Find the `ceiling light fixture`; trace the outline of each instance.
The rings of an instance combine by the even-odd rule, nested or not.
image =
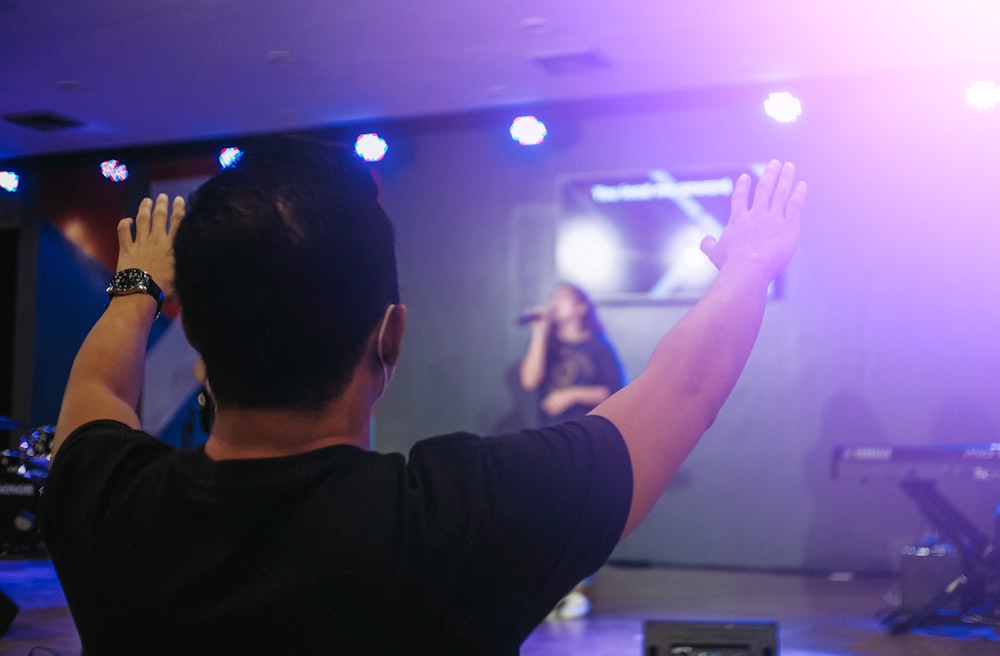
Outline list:
[[[547,129],[544,123],[534,116],[520,116],[514,119],[510,127],[510,133],[513,140],[523,146],[528,146],[541,144],[547,135]]]
[[[13,193],[17,191],[19,184],[19,178],[18,174],[12,171],[0,170],[0,188],[8,192]]]
[[[801,101],[789,92],[775,92],[770,94],[763,104],[766,114],[780,123],[788,123],[795,122],[802,113],[802,108]]]
[[[103,176],[113,182],[122,182],[128,178],[129,174],[127,167],[116,159],[110,159],[101,163],[101,171]]]
[[[1000,88],[993,81],[978,81],[973,83],[970,87],[966,89],[966,99],[968,103],[977,109],[983,111],[987,111],[995,109],[1000,102]]]
[[[229,168],[235,166],[243,156],[243,151],[236,147],[226,147],[221,150],[218,157],[218,160],[222,168]]]
[[[356,140],[354,149],[356,154],[368,162],[377,162],[382,160],[386,154],[388,149],[387,142],[376,133],[366,133],[358,136]]]

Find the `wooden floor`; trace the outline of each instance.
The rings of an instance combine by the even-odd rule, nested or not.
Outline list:
[[[994,628],[981,627],[933,636],[928,628],[891,637],[875,616],[899,590],[894,578],[877,578],[836,580],[825,576],[681,569],[607,566],[596,574],[589,591],[594,608],[586,619],[543,623],[523,645],[522,656],[561,656],[569,654],[595,656],[642,655],[644,620],[731,622],[772,621],[778,624],[781,654],[785,656],[833,656],[856,655],[889,656],[1000,656],[1000,637]],[[42,557],[27,557],[0,559],[0,589],[21,608],[9,629],[0,640],[0,654],[26,656],[77,656],[81,647],[51,563]],[[714,650],[710,653],[728,654],[736,652]]]

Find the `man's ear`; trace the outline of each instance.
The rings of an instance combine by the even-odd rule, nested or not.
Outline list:
[[[391,367],[396,366],[401,352],[402,341],[406,326],[407,307],[401,303],[392,306],[385,319],[385,327],[381,339],[380,350],[384,364]]]

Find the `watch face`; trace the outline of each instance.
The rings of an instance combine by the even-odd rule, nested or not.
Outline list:
[[[137,268],[130,268],[118,272],[114,274],[106,290],[109,300],[116,296],[144,293],[148,294],[156,300],[157,306],[157,317],[162,307],[164,293],[147,273]]]
[[[131,268],[116,273],[112,280],[112,287],[114,291],[120,292],[139,289],[144,286],[147,276],[141,269]]]

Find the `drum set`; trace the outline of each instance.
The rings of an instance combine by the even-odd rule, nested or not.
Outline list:
[[[31,550],[39,546],[41,539],[38,527],[38,510],[40,493],[48,476],[51,454],[51,446],[55,430],[54,426],[44,425],[28,434],[21,436],[16,447],[0,451],[0,551]],[[0,415],[0,431],[5,430],[15,431],[21,428],[20,423]]]

